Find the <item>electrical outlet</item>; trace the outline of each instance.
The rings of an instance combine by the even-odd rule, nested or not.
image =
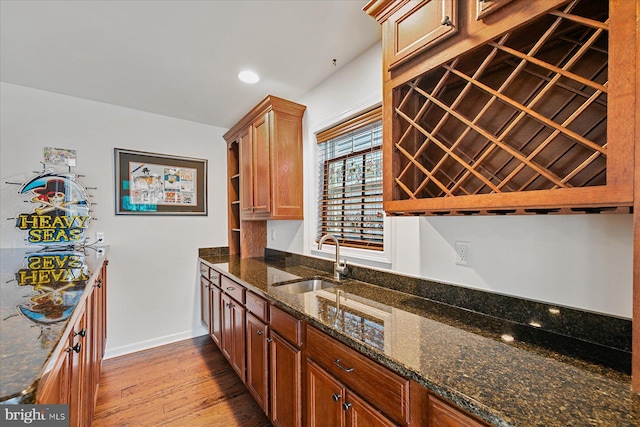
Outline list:
[[[471,259],[470,242],[462,241],[455,241],[456,263],[457,265],[470,266],[471,264]]]
[[[103,243],[105,243],[105,233],[103,232],[96,232],[96,242]]]

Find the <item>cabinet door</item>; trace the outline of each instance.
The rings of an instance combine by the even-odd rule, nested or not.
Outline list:
[[[270,366],[271,384],[270,395],[271,405],[270,418],[275,427],[302,427],[301,392],[301,351],[290,344],[283,338],[273,331],[270,331]]]
[[[245,381],[245,309],[235,301],[231,300],[232,331],[233,339],[231,364],[235,371],[236,371],[243,382]]]
[[[85,360],[87,349],[83,337],[83,331],[86,331],[86,307],[80,309],[84,312],[74,326],[70,338],[70,346],[69,350],[70,356],[70,397],[69,401],[70,409],[70,426],[85,426],[88,411],[87,404],[87,396]]]
[[[387,20],[383,25],[383,29],[386,59],[389,68],[393,68],[409,59],[415,54],[425,50],[458,32],[457,17],[457,0],[410,0]]]
[[[247,387],[265,413],[268,413],[268,371],[269,367],[268,362],[268,326],[252,314],[247,312],[246,317],[246,371],[247,375],[246,382]]]
[[[210,335],[218,347],[221,347],[222,331],[222,310],[221,289],[214,285],[209,286],[209,311],[210,317],[209,326]]]
[[[504,6],[514,0],[476,0],[476,19],[479,20],[483,18]]]
[[[273,138],[270,149],[271,157],[271,189],[272,204],[271,218],[303,219],[303,166],[302,125],[299,116],[278,111],[273,111]]]
[[[335,378],[314,363],[307,359],[306,370],[306,402],[307,424],[310,427],[339,426],[345,426],[345,411],[342,406],[343,402],[344,388]]]
[[[42,382],[38,385],[39,389],[36,403],[41,404],[69,404],[70,396],[70,366],[72,355],[71,348],[67,345],[62,351],[58,357],[50,372],[44,377]]]
[[[222,345],[221,350],[243,382],[245,381],[245,327],[244,320],[245,310],[241,305],[227,295],[222,293],[222,302],[223,306],[222,315]]]
[[[344,403],[342,404],[345,415],[347,427],[393,427],[397,425],[383,415],[372,406],[347,389],[345,394]]]
[[[221,305],[222,303],[221,318],[221,351],[227,360],[231,361],[233,348],[233,324],[232,301],[230,297],[223,293],[221,296]]]
[[[240,209],[242,216],[249,215],[253,212],[254,201],[253,198],[253,153],[250,128],[249,128],[240,133],[238,140],[239,150],[240,189]]]
[[[428,408],[428,418],[430,427],[484,427],[484,424],[476,420],[470,416],[448,404],[429,395]]]
[[[270,118],[273,113],[267,113],[258,120],[252,126],[253,170],[253,203],[254,213],[269,213],[271,208],[271,190],[270,145]]]
[[[210,296],[210,286],[212,286],[208,280],[203,277],[200,277],[201,303],[201,322],[204,327],[209,331],[212,329],[210,324],[211,318],[211,311]]]

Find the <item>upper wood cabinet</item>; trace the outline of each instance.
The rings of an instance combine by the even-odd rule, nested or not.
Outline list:
[[[413,55],[425,50],[453,35],[458,32],[457,17],[457,0],[406,0],[393,3],[393,7],[388,10],[387,14],[380,18],[384,20],[383,25],[384,44],[387,48],[384,53],[390,69],[404,62]]]
[[[432,23],[441,16],[440,1],[373,0],[364,9],[383,24],[383,108],[384,210],[391,214],[442,215],[602,212],[631,212],[633,197],[634,122],[637,109],[635,86],[636,37],[635,28],[635,2],[626,1],[554,0],[493,0],[481,5],[478,0],[458,0],[457,35],[423,43],[419,33],[407,31],[407,41],[401,43],[402,22],[409,23],[427,19],[425,13],[432,8]]]
[[[306,107],[274,96],[268,96],[223,136],[229,145],[238,143],[239,148],[240,212],[240,220],[248,220],[303,219],[303,193],[302,184],[303,180],[302,153],[302,117]]]

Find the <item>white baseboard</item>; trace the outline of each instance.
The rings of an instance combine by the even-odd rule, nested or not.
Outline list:
[[[149,340],[114,348],[108,348],[108,337],[107,340],[107,347],[105,353],[104,360],[156,347],[173,343],[179,341],[196,337],[209,334],[203,326],[194,330],[156,338]]]

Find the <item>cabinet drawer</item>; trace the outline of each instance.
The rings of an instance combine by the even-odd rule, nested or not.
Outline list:
[[[221,284],[220,283],[220,273],[216,272],[215,270],[211,269],[210,271],[210,275],[209,280],[212,284],[219,288],[220,288]]]
[[[400,423],[406,423],[410,422],[409,405],[409,380],[397,375],[386,368],[372,361],[363,355],[312,327],[307,327],[307,347],[309,356],[337,379],[353,390],[392,419]]]
[[[428,403],[428,413],[429,425],[447,427],[485,427],[485,424],[466,414],[460,410],[430,395]]]
[[[246,292],[246,300],[245,305],[246,309],[252,313],[257,317],[264,322],[268,321],[267,320],[268,308],[268,302],[263,298],[257,295],[252,292]]]
[[[299,347],[302,345],[302,322],[289,314],[272,305],[270,313],[270,325],[272,329],[276,331],[287,340]]]
[[[244,305],[245,299],[244,300],[245,293],[245,288],[241,285],[225,276],[221,276],[221,282],[222,290],[238,302]]]
[[[200,264],[200,272],[202,276],[208,279],[210,278],[210,271],[211,271],[210,267],[206,264],[202,262]]]

